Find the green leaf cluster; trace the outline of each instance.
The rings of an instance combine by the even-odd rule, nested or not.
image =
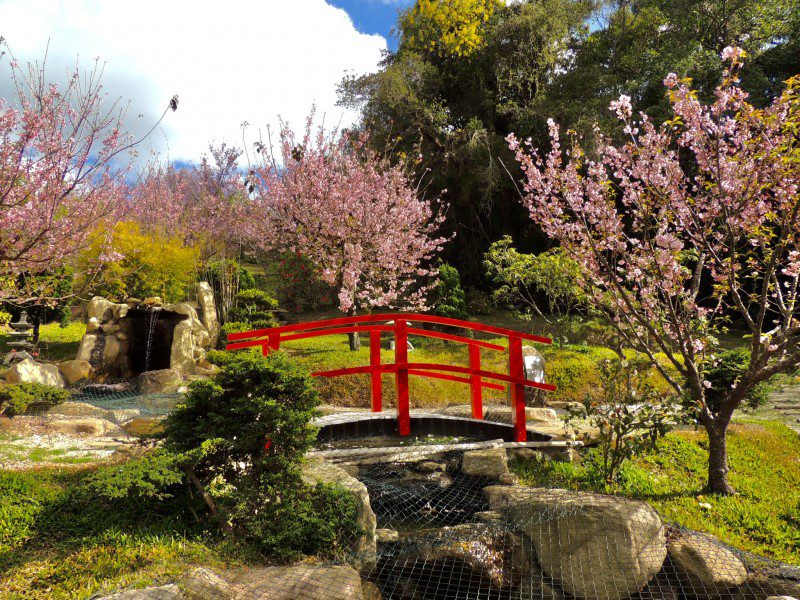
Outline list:
[[[563,316],[585,307],[588,299],[581,285],[581,268],[562,249],[558,248],[538,254],[528,254],[517,251],[512,245],[511,236],[505,236],[491,245],[483,260],[487,277],[495,287],[493,294],[495,302],[513,307],[522,312]],[[542,299],[546,302],[546,310],[542,311],[539,304]]]
[[[235,297],[235,303],[227,315],[230,322],[241,322],[250,324],[252,329],[267,328],[279,325],[275,316],[275,311],[278,307],[278,301],[265,291],[257,288],[240,290]]]

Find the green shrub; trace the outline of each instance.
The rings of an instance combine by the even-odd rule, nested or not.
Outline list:
[[[588,395],[580,407],[569,409],[567,423],[577,435],[587,423],[598,432],[595,436],[597,447],[593,452],[592,468],[588,472],[589,476],[609,489],[618,482],[620,470],[631,458],[655,449],[659,439],[663,438],[681,418],[681,407],[663,396],[651,382],[651,365],[648,359],[623,360],[616,358],[601,361],[599,367],[601,394],[599,399]]]
[[[8,385],[0,387],[0,416],[12,417],[24,413],[28,406],[35,400],[34,396],[24,391],[17,385]]]
[[[230,353],[215,380],[193,382],[183,404],[167,417],[163,434],[166,450],[183,458],[188,478],[206,502],[210,511],[225,528],[239,535],[276,559],[287,559],[303,553],[330,553],[340,546],[341,539],[352,539],[356,512],[355,500],[338,488],[309,488],[301,479],[299,466],[303,456],[316,439],[316,430],[310,425],[320,401],[308,372],[295,366],[280,351],[264,358],[256,353]]]
[[[6,326],[11,322],[12,318],[12,314],[3,310],[0,310],[0,326]]]
[[[353,541],[358,531],[355,500],[350,492],[338,485],[318,484],[314,487],[293,483],[288,485],[262,487],[257,494],[248,494],[233,508],[232,517],[241,524],[248,538],[255,541],[262,552],[279,561],[289,561],[302,554],[322,556],[332,558],[341,555]]]
[[[235,297],[235,305],[229,312],[228,317],[230,321],[246,322],[262,328],[272,327],[277,325],[274,315],[274,311],[278,308],[278,302],[268,293],[259,289],[247,289],[237,293]]]
[[[444,262],[439,268],[438,279],[431,292],[431,312],[436,315],[449,318],[460,319],[468,319],[466,308],[465,294],[461,286],[460,276],[456,268]]]
[[[588,300],[580,285],[580,267],[560,247],[537,255],[520,253],[512,245],[511,236],[505,236],[492,244],[484,257],[484,266],[487,276],[496,286],[493,296],[496,303],[507,305],[520,311],[524,314],[536,313],[541,315],[543,312],[539,305],[539,298],[545,298],[547,305],[546,312],[552,315],[563,316],[583,308]]]
[[[705,369],[704,378],[712,384],[706,392],[706,400],[713,411],[717,409],[725,392],[730,390],[739,377],[745,373],[749,367],[750,361],[750,351],[746,348],[740,347],[718,353],[715,358]],[[768,399],[769,389],[768,384],[760,383],[749,391],[745,398],[745,404],[751,408],[756,408],[766,403]]]
[[[44,411],[69,399],[71,394],[66,390],[38,383],[30,382],[0,386],[0,415],[11,417],[33,410]]]

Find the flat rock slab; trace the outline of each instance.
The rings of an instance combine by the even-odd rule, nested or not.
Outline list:
[[[357,572],[349,566],[298,565],[285,567],[278,566],[253,569],[236,577],[230,581],[234,600],[251,600],[255,598],[263,600],[363,600],[361,581]]]

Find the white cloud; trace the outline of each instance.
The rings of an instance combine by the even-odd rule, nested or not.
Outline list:
[[[247,120],[253,128],[276,123],[278,114],[300,128],[313,102],[329,123],[350,122],[356,117],[335,106],[335,87],[346,71],[361,73],[375,70],[387,43],[383,37],[358,33],[345,11],[328,5],[324,0],[241,0],[232,4],[213,0],[138,0],[131,2],[99,0],[0,0],[0,31],[20,61],[41,59],[49,38],[51,73],[63,73],[79,54],[82,67],[98,56],[105,62],[105,88],[113,95],[131,99],[130,115],[145,114],[140,129],[155,122],[174,93],[181,97],[178,112],[169,114],[163,125],[139,152],[168,150],[171,160],[197,160],[211,141],[241,144],[240,124]],[[8,92],[7,71],[1,71],[0,95]]]

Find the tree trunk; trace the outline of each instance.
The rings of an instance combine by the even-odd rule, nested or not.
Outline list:
[[[39,344],[40,334],[41,319],[38,310],[33,310],[30,316],[30,320],[33,325],[31,341],[35,347]]]
[[[360,334],[356,332],[348,333],[350,350],[352,351],[356,351],[360,350],[361,346]],[[352,317],[357,316],[357,309],[354,307],[347,312],[347,316]]]
[[[353,332],[348,334],[349,338],[349,345],[351,351],[356,351],[360,350],[361,346],[361,341],[359,333]]]
[[[728,474],[729,470],[727,452],[727,428],[728,422],[724,423],[716,423],[711,426],[705,426],[709,437],[709,455],[708,478],[707,488],[709,492],[724,495],[730,495],[735,492],[728,480]]]

